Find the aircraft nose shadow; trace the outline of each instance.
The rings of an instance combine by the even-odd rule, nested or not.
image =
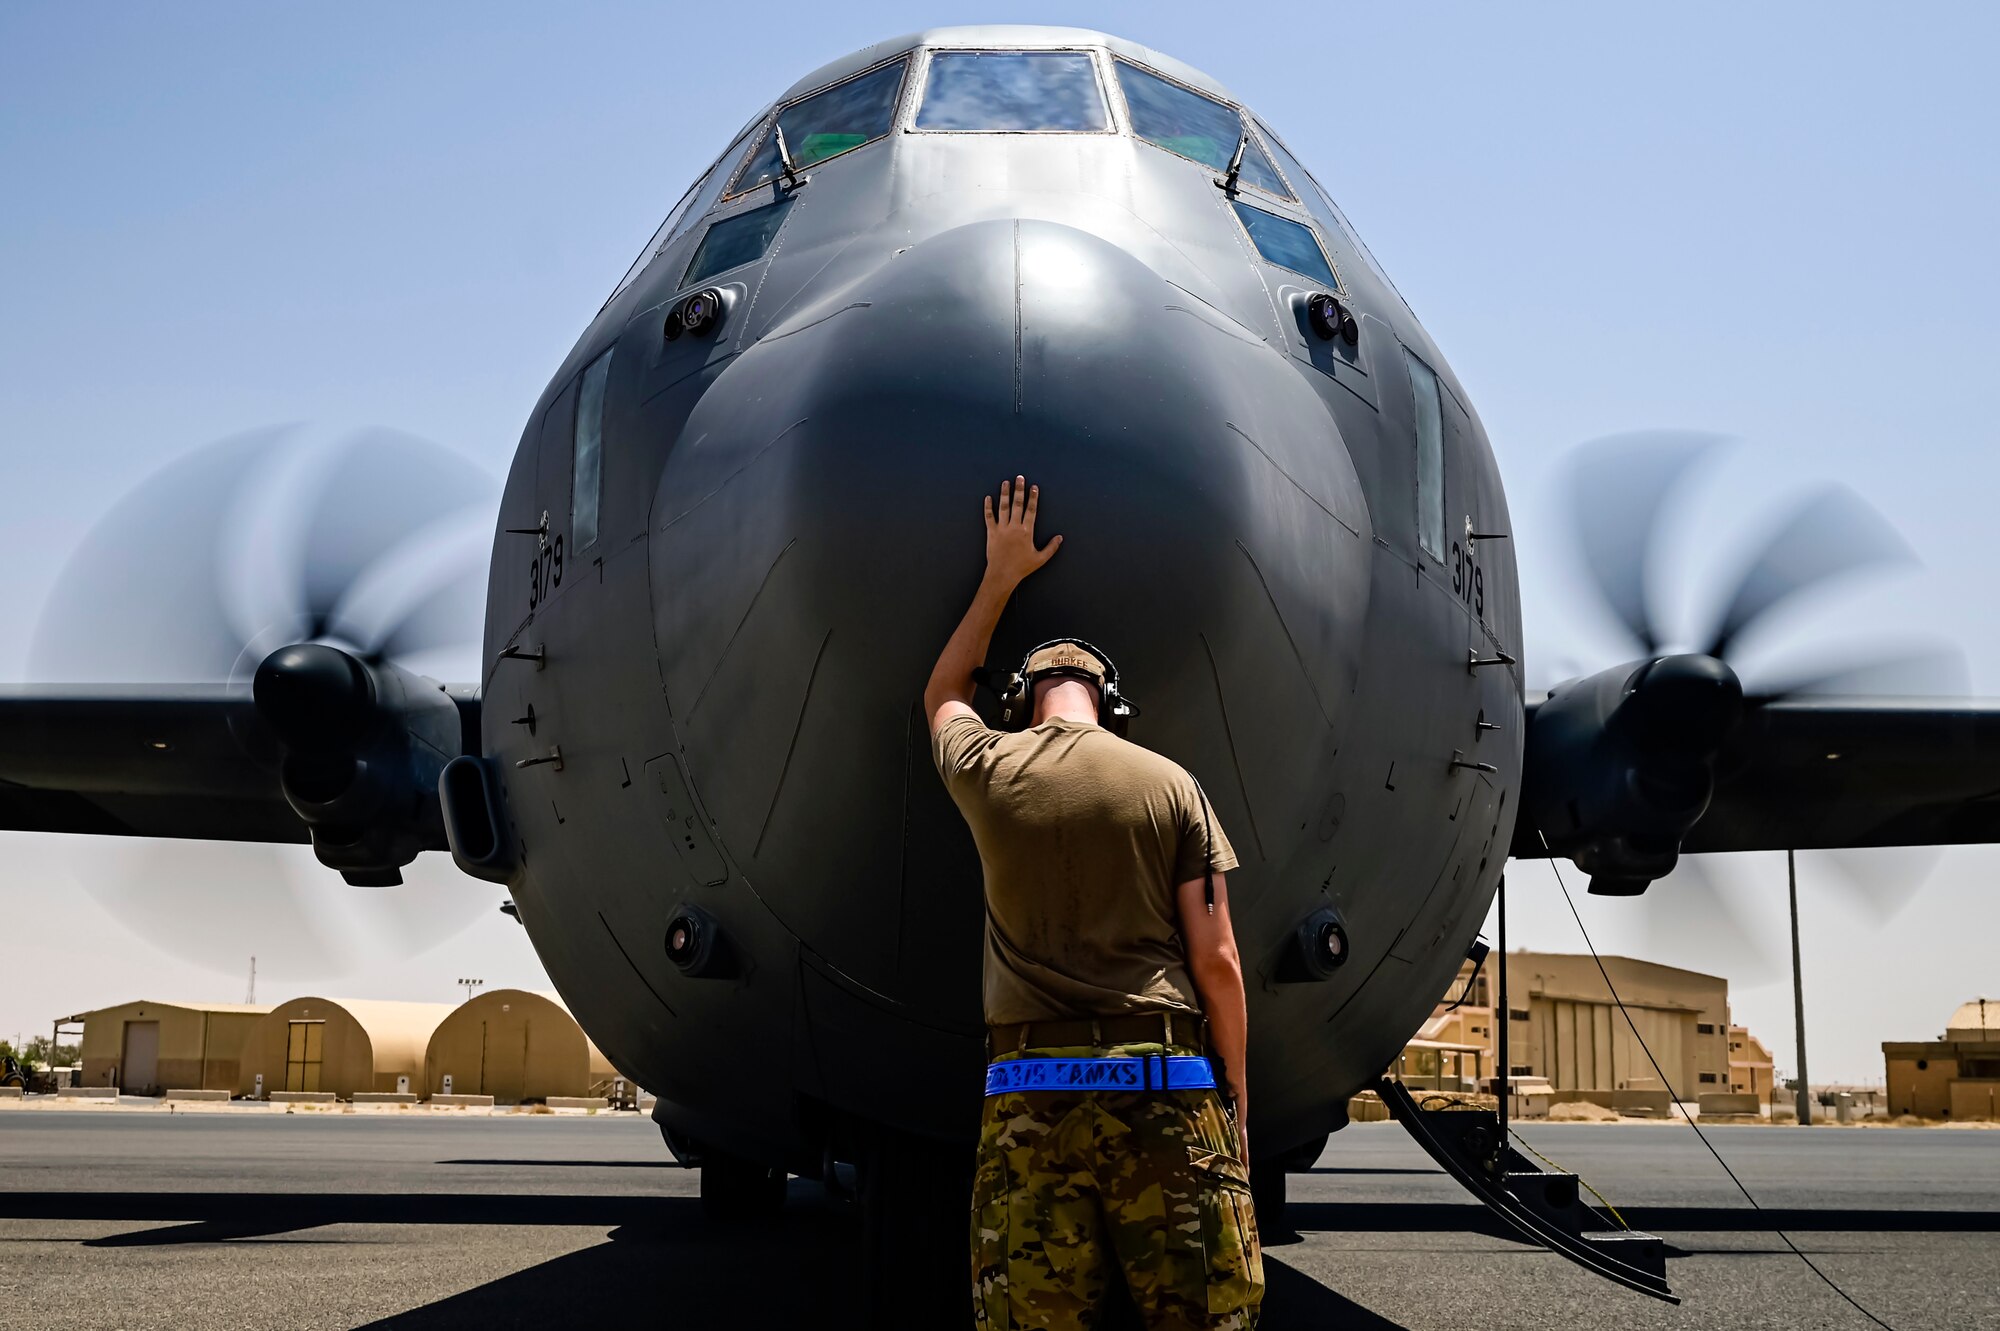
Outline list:
[[[792,1204],[768,1230],[717,1229],[707,1222],[693,1198],[661,1199],[659,1219],[624,1223],[611,1230],[607,1240],[426,1305],[365,1324],[372,1331],[466,1331],[515,1326],[573,1325],[581,1308],[659,1311],[650,1321],[685,1331],[810,1326],[817,1331],[866,1331],[859,1236],[851,1214],[830,1203]],[[1266,1331],[1338,1326],[1363,1331],[1402,1331],[1400,1326],[1267,1254],[1267,1290],[1259,1325]],[[1138,1320],[1127,1305],[1110,1316],[1106,1331],[1136,1331]]]
[[[513,1326],[572,1325],[581,1307],[660,1310],[657,1322],[684,1331],[809,1326],[818,1331],[864,1331],[859,1248],[851,1219],[832,1209],[789,1209],[782,1223],[759,1235],[708,1230],[695,1201],[676,1202],[677,1214],[658,1223],[629,1223],[612,1230],[606,1241],[439,1301],[367,1324],[368,1331],[465,1331]],[[1384,1318],[1288,1265],[1266,1256],[1267,1290],[1259,1325],[1265,1331],[1290,1331],[1335,1326],[1362,1331],[1402,1331],[1402,1324]],[[1136,1331],[1138,1320],[1127,1306],[1111,1318],[1109,1331]]]
[[[833,1208],[789,1207],[781,1221],[764,1232],[719,1231],[707,1224],[694,1199],[663,1200],[661,1221],[619,1225],[607,1240],[438,1301],[366,1324],[387,1331],[453,1331],[501,1327],[574,1325],[587,1307],[594,1318],[614,1310],[639,1315],[639,1324],[670,1325],[680,1331],[730,1328],[811,1326],[822,1331],[862,1331],[859,1246],[851,1224]]]

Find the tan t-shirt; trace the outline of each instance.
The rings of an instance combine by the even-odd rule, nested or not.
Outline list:
[[[984,869],[987,916],[984,1003],[987,1022],[1004,1023],[1110,1015],[1136,1011],[1200,1008],[1179,929],[1175,885],[1204,876],[1204,850],[1217,873],[1233,869],[1238,862],[1211,808],[1206,819],[1195,781],[1180,765],[1094,725],[1057,719],[1015,734],[988,729],[975,717],[960,715],[944,724],[933,739],[933,754],[947,789],[970,826]]]

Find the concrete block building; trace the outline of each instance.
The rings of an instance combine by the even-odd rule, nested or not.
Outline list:
[[[1962,1004],[1950,1018],[1940,1040],[1883,1043],[1890,1113],[1930,1119],[2000,1120],[2000,1000],[1981,998]]]
[[[143,1000],[95,1010],[64,1019],[63,1024],[82,1022],[80,1085],[97,1087],[114,1086],[129,1094],[150,1094],[179,1089],[231,1090],[238,1084],[241,1053],[252,1029],[270,1009],[264,1006],[233,1004],[190,1005]]]
[[[1504,959],[1497,952],[1488,957],[1482,974],[1475,978],[1469,961],[1399,1064],[1405,1079],[1419,1085],[1452,1085],[1498,1071],[1499,966],[1506,965],[1510,1077],[1546,1081],[1557,1100],[1587,1098],[1609,1106],[1619,1092],[1673,1093],[1684,1099],[1733,1090],[1761,1067],[1760,1093],[1768,1093],[1771,1061],[1752,1036],[1730,1023],[1726,979],[1626,957],[1604,956],[1603,965],[1670,1085],[1664,1086],[1607,989],[1596,960],[1588,955],[1516,951]]]
[[[1743,1026],[1732,1024],[1729,1028],[1729,1090],[1733,1093],[1757,1096],[1764,1104],[1771,1101],[1776,1089],[1774,1061],[1769,1049]]]

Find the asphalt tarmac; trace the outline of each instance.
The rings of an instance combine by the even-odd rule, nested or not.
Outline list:
[[[637,1116],[480,1118],[0,1111],[0,1326],[75,1328],[543,1328],[590,1324],[673,1328],[853,1328],[856,1230],[852,1215],[800,1180],[776,1230],[750,1237],[711,1231],[700,1217],[695,1175],[672,1166],[652,1125]],[[1767,1211],[1753,1214],[1684,1125],[1525,1125],[1530,1144],[1585,1176],[1637,1225],[1670,1240],[1669,1279],[1686,1301],[1677,1309],[1602,1283],[1564,1260],[1508,1238],[1391,1124],[1360,1124],[1336,1135],[1314,1172],[1291,1178],[1297,1241],[1268,1249],[1265,1331],[1299,1328],[1864,1328],[1871,1325],[1785,1248],[1778,1226],[1853,1297],[1893,1328],[2000,1328],[2000,1131],[1718,1127],[1710,1135]]]

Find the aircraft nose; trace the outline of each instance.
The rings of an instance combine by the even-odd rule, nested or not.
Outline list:
[[[723,371],[692,414],[663,472],[655,500],[651,553],[656,635],[665,687],[697,786],[728,848],[762,892],[796,880],[779,912],[804,939],[841,937],[848,972],[895,993],[911,978],[893,928],[877,939],[841,916],[883,876],[911,872],[908,805],[937,789],[917,702],[934,659],[981,576],[982,496],[1024,473],[1042,489],[1041,537],[1064,534],[1063,552],[1020,589],[995,641],[993,664],[1012,663],[1033,642],[1074,634],[1109,652],[1144,711],[1131,737],[1219,774],[1231,745],[1267,745],[1294,755],[1303,800],[1325,745],[1301,731],[1302,717],[1337,743],[1337,708],[1352,686],[1367,595],[1368,516],[1347,450],[1302,366],[1282,347],[1165,280],[1124,248],[1098,235],[1054,223],[1003,219],[956,228],[895,254],[871,273],[790,312]],[[963,828],[951,843],[963,869]]]

